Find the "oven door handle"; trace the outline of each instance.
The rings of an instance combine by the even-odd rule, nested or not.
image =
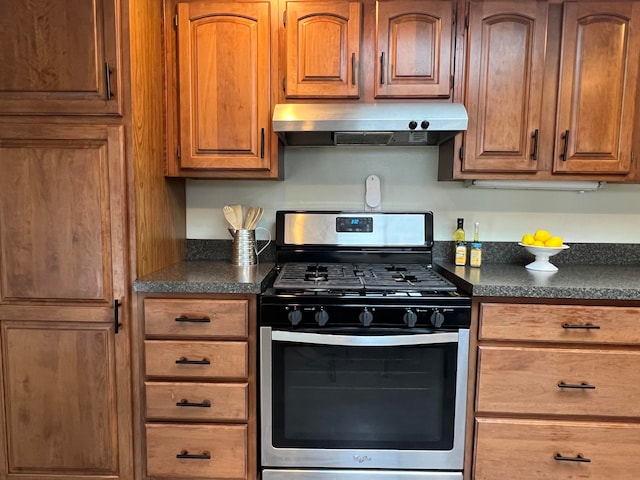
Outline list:
[[[457,332],[430,333],[426,334],[396,335],[345,335],[312,333],[289,331],[274,330],[272,333],[272,340],[277,341],[324,345],[351,346],[363,346],[372,347],[418,345],[433,344],[456,343],[460,340]]]

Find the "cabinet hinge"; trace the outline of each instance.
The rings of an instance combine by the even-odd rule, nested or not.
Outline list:
[[[283,13],[282,19],[283,27],[287,28],[286,27],[286,10],[284,10]]]
[[[283,76],[282,81],[282,86],[283,92],[287,93],[286,92],[286,77]]]
[[[177,158],[180,159],[181,157],[181,150],[180,145],[178,145],[176,151]]]
[[[465,28],[468,29],[469,27],[469,14],[466,14],[465,17]]]

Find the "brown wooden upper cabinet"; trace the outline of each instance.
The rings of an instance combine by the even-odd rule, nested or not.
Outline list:
[[[542,1],[509,2],[471,0],[469,8],[467,56],[466,103],[469,114],[469,127],[465,135],[461,177],[471,178],[476,173],[499,173],[504,178],[517,178],[523,174],[533,178],[573,177],[622,178],[631,167],[632,131],[635,115],[635,96],[637,89],[640,32],[639,3],[634,1],[565,2],[561,4]]]
[[[284,44],[286,52],[286,70],[283,86],[287,98],[346,98],[361,99],[369,96],[377,98],[449,98],[451,87],[454,1],[448,0],[413,1],[405,0],[382,0],[375,2],[366,0],[361,2],[337,1],[333,2],[301,1],[284,1]]]
[[[272,33],[270,1],[220,2],[213,0],[201,2],[181,2],[174,7],[177,31],[173,31],[171,20],[167,20],[166,32],[169,39],[168,52],[168,81],[176,83],[168,87],[169,154],[168,175],[227,178],[240,177],[271,178],[278,175],[277,142],[271,128],[272,91],[270,81],[272,60]]]
[[[0,17],[0,30],[3,40],[0,55],[0,113],[67,114],[120,114],[122,105],[120,68],[118,22],[120,14],[116,7],[121,3],[116,0],[69,0],[62,2],[17,2],[10,0],[0,0],[0,10],[6,13]]]

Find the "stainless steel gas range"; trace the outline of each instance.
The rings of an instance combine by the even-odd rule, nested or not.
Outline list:
[[[260,453],[262,480],[339,480],[343,479],[420,480],[461,480],[463,467],[470,312],[470,299],[432,269],[433,217],[431,212],[395,213],[318,211],[279,211],[276,215],[276,249],[277,277],[260,299]]]

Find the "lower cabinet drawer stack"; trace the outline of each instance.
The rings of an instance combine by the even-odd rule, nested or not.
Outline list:
[[[640,477],[640,308],[569,305],[482,303],[480,313],[473,480],[500,480],[510,478],[521,480],[632,480]]]
[[[248,300],[242,299],[212,300],[208,299],[144,298],[145,416],[146,472],[149,479],[219,479],[242,480],[254,478],[250,473],[249,439],[256,431],[250,428],[249,413],[250,378]]]

